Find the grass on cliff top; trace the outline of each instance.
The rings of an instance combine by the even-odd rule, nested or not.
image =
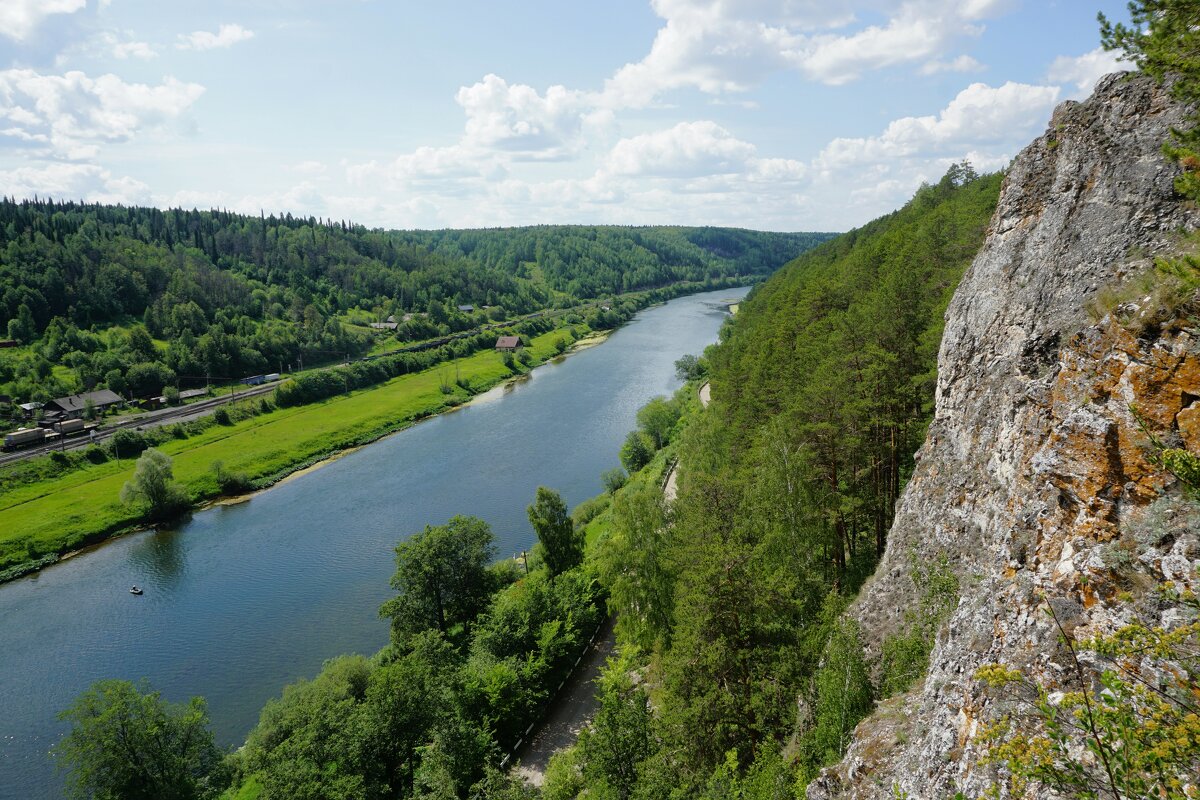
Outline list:
[[[483,352],[417,373],[398,377],[380,386],[301,407],[281,409],[227,426],[215,426],[192,438],[165,443],[158,448],[173,458],[175,477],[195,502],[219,495],[213,464],[219,460],[230,473],[242,472],[253,481],[266,483],[340,450],[370,441],[382,434],[466,401],[470,395],[457,385],[449,395],[442,392],[443,383],[453,383],[456,374],[477,392],[499,383],[511,374],[495,352]],[[0,569],[34,560],[40,554],[65,552],[140,523],[139,512],[119,502],[119,492],[134,470],[134,460],[126,459],[83,468],[62,476],[0,493]],[[555,343],[563,334],[559,329],[534,338],[528,350],[538,364],[556,355]]]

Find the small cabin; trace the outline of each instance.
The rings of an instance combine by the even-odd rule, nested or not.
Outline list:
[[[521,341],[519,336],[502,336],[497,339],[495,347],[496,352],[513,352],[517,350],[521,347]]]
[[[0,349],[9,348],[14,348],[19,346],[19,341],[12,339],[0,339]]]
[[[460,312],[469,314],[474,312],[475,310],[474,306],[469,304],[465,305],[458,305],[456,309]]]

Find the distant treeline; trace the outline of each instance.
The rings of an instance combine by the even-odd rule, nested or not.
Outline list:
[[[0,393],[27,400],[101,387],[136,396],[160,392],[165,385],[186,386],[363,355],[376,342],[364,325],[395,316],[401,341],[432,338],[552,307],[569,307],[585,300],[688,281],[702,288],[766,275],[798,253],[829,237],[822,234],[782,234],[711,228],[548,227],[478,231],[396,232],[319,219],[37,201],[0,200],[0,334],[27,346],[0,358]]]

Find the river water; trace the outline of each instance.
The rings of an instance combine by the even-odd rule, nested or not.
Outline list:
[[[639,407],[653,396],[676,390],[673,362],[714,342],[725,315],[722,303],[744,297],[745,288],[687,296],[645,311],[599,346],[536,369],[528,379],[492,390],[462,409],[425,421],[240,503],[202,511],[178,529],[125,536],[33,576],[0,586],[0,799],[61,797],[63,783],[47,753],[65,729],[55,715],[98,678],[146,679],[171,702],[204,695],[219,743],[237,745],[257,720],[258,709],[287,683],[316,674],[324,660],[345,652],[373,653],[387,642],[388,630],[376,609],[389,596],[395,544],[428,524],[439,524],[455,514],[477,515],[492,524],[502,557],[530,547],[535,538],[524,512],[540,484],[558,489],[571,506],[601,491],[600,473],[618,464],[618,451]],[[146,589],[140,598],[128,593],[132,583]]]

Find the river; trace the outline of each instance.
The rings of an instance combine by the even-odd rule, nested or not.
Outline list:
[[[600,345],[536,369],[527,379],[491,390],[459,410],[429,419],[239,503],[204,510],[176,529],[124,536],[33,576],[0,586],[0,800],[61,797],[62,781],[47,753],[64,731],[55,714],[99,678],[146,679],[170,701],[206,696],[216,737],[222,746],[236,746],[253,726],[263,703],[291,681],[316,674],[325,659],[346,652],[372,653],[387,642],[388,630],[376,610],[388,596],[396,543],[429,524],[439,524],[455,514],[477,515],[492,524],[502,557],[530,547],[535,538],[524,512],[540,484],[556,488],[571,506],[601,491],[599,474],[619,463],[618,452],[641,404],[678,388],[672,362],[715,341],[725,314],[721,304],[745,296],[741,288],[687,296],[642,312]],[[146,589],[140,598],[127,592],[132,583]]]

